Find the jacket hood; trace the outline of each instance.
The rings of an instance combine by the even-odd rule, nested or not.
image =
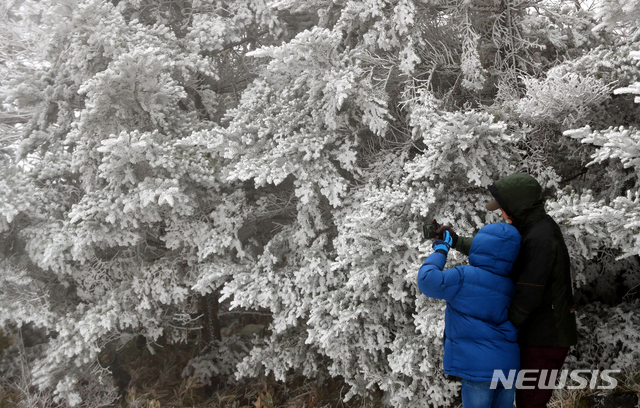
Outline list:
[[[542,188],[535,178],[526,174],[514,174],[501,179],[488,186],[489,190],[500,206],[513,220],[513,224],[522,234],[530,226],[546,216]]]
[[[469,263],[473,266],[481,268],[498,275],[508,276],[517,257],[520,249],[521,236],[517,229],[513,226],[506,223],[496,223],[483,226],[474,237],[469,253]]]

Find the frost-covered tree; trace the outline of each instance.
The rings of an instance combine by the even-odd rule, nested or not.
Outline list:
[[[419,295],[414,284],[418,266],[431,247],[419,235],[420,221],[429,216],[452,226],[464,235],[498,219],[483,210],[489,182],[516,171],[532,173],[550,191],[549,210],[564,225],[583,297],[610,297],[619,275],[627,289],[638,284],[638,227],[637,104],[632,103],[638,80],[637,42],[600,29],[612,23],[569,2],[376,0],[372,1],[221,1],[87,0],[31,2],[14,3],[42,29],[47,51],[25,68],[2,72],[3,112],[29,113],[14,157],[2,156],[0,207],[3,259],[0,281],[0,324],[33,325],[47,331],[47,341],[34,350],[33,381],[68,405],[94,406],[112,401],[113,389],[98,359],[105,349],[144,335],[150,350],[163,341],[186,341],[188,330],[202,327],[200,355],[185,365],[185,374],[203,377],[233,373],[242,378],[271,372],[280,381],[299,375],[318,378],[341,377],[350,387],[347,397],[381,391],[389,406],[447,406],[457,394],[457,384],[441,375],[443,303]],[[231,307],[269,312],[271,324],[249,352],[233,338],[223,338],[215,322],[218,297]],[[577,310],[584,329],[601,321],[600,308]],[[634,322],[633,308],[627,304],[602,315],[620,315]],[[611,358],[626,364],[631,362],[621,354]],[[450,259],[451,265],[466,261],[460,255]]]
[[[479,205],[486,197],[485,186],[492,180],[515,171],[530,170],[549,186],[557,184],[556,172],[528,156],[520,146],[525,130],[502,123],[490,114],[478,111],[447,113],[425,82],[421,87],[413,72],[420,59],[402,38],[421,37],[422,31],[414,27],[413,18],[418,15],[414,3],[400,2],[393,7],[350,2],[339,8],[329,7],[324,15],[327,28],[306,31],[285,45],[260,49],[251,54],[257,58],[269,58],[269,63],[228,118],[229,123],[224,132],[230,143],[230,179],[251,180],[259,186],[271,184],[288,186],[296,206],[296,219],[272,238],[258,258],[258,269],[236,274],[223,290],[234,306],[269,309],[274,316],[270,336],[256,346],[240,366],[240,375],[255,375],[263,369],[284,380],[291,371],[309,375],[341,375],[352,387],[349,395],[380,389],[390,405],[416,406],[425,404],[443,405],[451,401],[457,389],[439,374],[441,354],[437,346],[442,326],[442,304],[416,300],[413,270],[426,246],[419,252],[418,219],[429,214],[470,233],[488,221]],[[376,79],[387,63],[387,80]],[[304,7],[291,2],[279,6]],[[359,31],[351,32],[358,21]]]
[[[30,324],[44,328],[50,336],[33,367],[34,382],[43,389],[53,389],[57,400],[72,405],[96,406],[108,402],[113,395],[106,370],[97,362],[100,352],[109,344],[126,342],[136,335],[143,335],[152,351],[156,341],[185,341],[187,330],[198,323],[189,316],[197,315],[200,295],[214,294],[227,275],[241,267],[243,255],[238,232],[245,222],[251,205],[242,188],[227,180],[221,170],[226,161],[216,130],[220,114],[249,80],[253,69],[244,65],[244,54],[260,41],[281,35],[277,18],[263,3],[205,1],[194,3],[121,1],[117,3],[90,1],[40,3],[40,22],[50,38],[46,54],[27,72],[8,73],[2,84],[7,110],[27,107],[34,110],[19,144],[17,158],[3,168],[2,223],[3,240],[19,248],[18,257],[4,258],[0,307],[1,323]],[[203,334],[205,352],[220,341],[219,330],[211,335]],[[222,353],[233,360],[233,352]]]
[[[573,147],[560,132],[606,114],[600,107],[608,101],[618,73],[605,77],[559,65],[539,79],[527,76],[521,83],[503,82],[497,88],[501,104],[490,110],[514,122],[502,123],[494,116],[478,111],[446,112],[430,91],[443,96],[459,91],[454,82],[445,82],[446,75],[457,76],[467,90],[480,90],[485,68],[512,75],[535,74],[559,63],[543,51],[560,50],[573,57],[605,40],[590,29],[595,26],[582,11],[566,14],[568,7],[531,10],[524,5],[519,14],[506,7],[526,35],[507,37],[521,47],[511,62],[476,64],[467,43],[495,37],[455,29],[476,27],[458,23],[480,11],[467,3],[454,11],[439,3],[433,8],[458,25],[425,26],[417,23],[425,6],[410,2],[332,4],[279,2],[278,7],[317,8],[327,30],[311,30],[285,46],[257,51],[254,55],[273,59],[256,84],[257,99],[251,94],[240,104],[226,131],[250,147],[249,152],[236,147],[240,161],[233,167],[235,176],[265,183],[294,182],[293,193],[300,201],[297,221],[278,236],[261,258],[259,278],[251,274],[226,286],[224,292],[236,306],[269,308],[274,314],[273,332],[240,367],[240,374],[256,374],[261,366],[283,380],[291,368],[315,376],[325,364],[331,375],[340,375],[352,386],[351,394],[379,388],[390,405],[446,404],[456,391],[433,372],[441,357],[436,346],[441,322],[437,304],[415,299],[410,266],[419,263],[420,251],[416,220],[429,214],[469,234],[488,220],[481,205],[487,194],[484,188],[492,180],[514,171],[526,171],[536,175],[547,189],[564,188],[584,166],[588,151],[568,152]],[[351,82],[338,77],[339,63],[346,55],[356,55],[362,69],[370,68],[372,82],[359,79],[360,88],[371,95],[368,101],[380,101],[380,120],[371,123],[366,105],[352,103],[359,96]],[[355,167],[345,166],[331,137],[336,120],[332,109],[318,109],[315,100],[340,100],[338,113],[345,117],[342,140],[356,146]],[[437,34],[452,41],[422,60],[424,48]],[[578,280],[582,279],[581,265],[596,265],[589,253],[575,254]],[[324,175],[335,168],[338,175],[328,187]],[[335,157],[332,167],[318,167],[324,157]],[[588,230],[580,230],[579,240],[590,240]],[[550,210],[555,211],[561,198],[550,200]],[[449,66],[437,62],[450,52]],[[525,56],[538,63],[518,65]],[[265,107],[260,100],[282,101]],[[295,108],[283,115],[289,100]],[[324,51],[329,40],[339,45]],[[553,20],[550,31],[541,26]],[[322,122],[314,118],[331,113]],[[317,206],[310,218],[304,213]],[[305,115],[309,102],[315,107]],[[251,111],[249,122],[242,114]],[[296,72],[290,78],[286,67]],[[611,113],[620,107],[612,103]],[[361,78],[361,68],[353,78]],[[333,51],[333,58],[322,58]],[[337,89],[330,81],[343,85]]]

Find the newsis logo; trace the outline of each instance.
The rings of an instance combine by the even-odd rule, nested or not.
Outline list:
[[[558,370],[548,370],[526,369],[518,371],[516,376],[516,370],[510,370],[507,377],[502,370],[494,370],[493,378],[490,387],[492,389],[496,389],[500,381],[505,389],[510,389],[515,385],[516,389],[534,389],[537,381],[537,385],[539,389],[562,389],[566,387],[568,389],[583,389],[587,388],[604,390],[609,389],[614,389],[617,385],[617,380],[609,375],[611,374],[620,373],[621,370],[562,370],[558,380]],[[574,385],[567,385],[568,377]]]

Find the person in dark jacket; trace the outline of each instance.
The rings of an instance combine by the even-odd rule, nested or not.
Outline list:
[[[493,390],[491,385],[495,369],[505,373],[519,369],[520,360],[516,329],[508,319],[508,311],[515,288],[509,276],[520,249],[520,235],[514,227],[505,223],[497,223],[484,226],[475,237],[469,251],[469,264],[443,270],[452,240],[448,232],[444,230],[444,240],[435,240],[433,247],[436,251],[425,260],[418,273],[418,288],[426,296],[446,300],[444,340],[444,373],[462,378],[462,396],[464,408],[513,408],[515,388],[505,389],[501,382]]]
[[[515,285],[515,292],[509,308],[509,319],[519,331],[518,342],[520,346],[522,370],[537,370],[538,377],[532,373],[527,375],[527,386],[535,386],[531,389],[518,389],[516,393],[517,408],[531,408],[546,407],[553,390],[539,388],[541,372],[550,374],[541,380],[546,384],[552,370],[561,370],[571,345],[577,344],[577,333],[573,302],[569,255],[559,226],[545,211],[541,185],[532,176],[524,174],[515,174],[499,180],[487,187],[494,198],[485,207],[491,211],[500,209],[522,236],[520,253],[514,265],[511,277]],[[450,230],[454,248],[468,255],[475,238],[458,237],[447,227],[442,227],[438,232]]]

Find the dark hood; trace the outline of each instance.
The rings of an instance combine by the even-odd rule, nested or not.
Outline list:
[[[498,202],[503,210],[513,219],[513,224],[522,234],[532,225],[546,216],[542,188],[535,178],[526,174],[514,174],[498,180],[488,187],[489,191]]]

